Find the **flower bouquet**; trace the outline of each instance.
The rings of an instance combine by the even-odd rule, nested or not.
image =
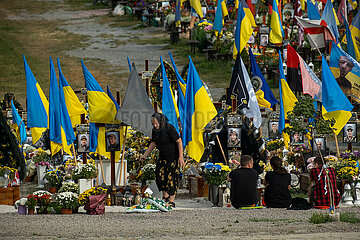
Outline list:
[[[36,195],[32,194],[31,194],[27,196],[27,200],[26,205],[28,209],[28,213],[31,214],[33,214],[36,206],[37,206],[37,203],[38,199]]]
[[[44,150],[40,148],[36,150],[32,156],[32,158],[33,162],[37,165],[44,165],[39,163],[48,163],[51,158],[51,156],[50,158],[51,152],[48,150],[44,151]]]
[[[284,141],[279,139],[278,139],[276,140],[275,140],[267,142],[266,147],[268,151],[275,151],[279,149],[282,149],[284,146]]]
[[[77,193],[69,192],[63,192],[56,195],[56,199],[58,203],[61,207],[63,209],[71,209],[69,210],[75,209],[79,207],[79,203],[78,199],[79,197]]]
[[[149,164],[151,163],[147,164],[142,168],[140,174],[141,172],[140,177],[142,181],[151,180],[155,180],[155,173],[156,165],[154,164]]]
[[[37,191],[32,194],[35,195],[37,198],[37,206],[39,207],[37,210],[38,213],[47,213],[51,212],[52,208],[51,207],[51,193],[47,191],[41,190]]]
[[[205,181],[210,185],[216,185],[218,186],[226,183],[227,179],[228,172],[230,172],[230,170],[229,166],[225,165],[224,165],[221,163],[216,163],[214,164],[210,162],[209,162],[205,164],[204,175]]]
[[[295,167],[300,168],[304,166],[305,164],[304,159],[302,155],[303,154],[301,154],[297,152],[290,152],[287,156],[287,162],[292,165],[297,166]]]
[[[75,183],[67,183],[63,184],[61,188],[60,188],[58,192],[60,193],[65,192],[69,192],[78,193],[79,191],[79,185]]]
[[[0,164],[0,187],[7,187],[11,185],[11,181],[13,180],[16,173],[17,169],[6,166],[1,166]]]
[[[62,170],[58,169],[52,169],[54,170],[50,170],[45,173],[45,177],[44,177],[48,182],[49,186],[53,188],[59,189],[62,183],[63,179],[63,178],[65,175],[65,174]]]
[[[94,164],[89,163],[87,164],[78,164],[74,169],[72,173],[72,177],[74,181],[77,181],[79,179],[89,179],[97,177],[98,171]]]
[[[78,199],[80,206],[84,206],[88,204],[89,200],[89,196],[102,195],[107,193],[107,189],[106,189],[99,187],[93,187],[89,189],[80,194]]]

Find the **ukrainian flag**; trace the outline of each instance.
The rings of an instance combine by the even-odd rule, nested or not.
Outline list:
[[[245,0],[241,0],[241,4],[245,13],[245,14],[249,19],[252,27],[257,27],[257,25],[256,25],[253,12],[251,10]]]
[[[235,39],[233,51],[233,58],[235,59],[237,54],[241,52],[247,43],[253,32],[252,24],[250,19],[254,16],[252,14],[250,10],[250,12],[251,16],[245,13],[244,9],[241,3],[239,2],[236,25],[235,35]]]
[[[346,32],[347,53],[355,59],[356,59],[356,55],[354,43],[350,29],[347,21],[342,12],[340,12],[343,19],[343,21],[345,26]]]
[[[61,107],[60,93],[55,71],[52,59],[49,56],[50,66],[50,81],[49,104],[49,131],[51,147],[51,152],[52,156],[56,153],[63,148],[65,152],[71,155],[70,146],[75,138],[75,136],[67,142],[66,134],[64,128],[68,130],[65,122],[64,115],[62,111],[64,107]],[[70,128],[73,135],[73,133],[71,126],[71,121],[70,123]]]
[[[65,102],[67,114],[69,115],[73,129],[77,124],[81,124],[81,115],[83,114],[87,114],[87,112],[84,107],[81,103],[71,87],[68,83],[63,74],[61,70],[60,62],[58,57],[58,61],[59,81],[59,88],[62,93],[61,94],[63,95]]]
[[[117,111],[120,107],[118,103],[115,99],[110,90],[108,84],[107,86],[107,93],[110,98],[113,102],[115,105]]]
[[[86,84],[89,107],[90,122],[99,123],[108,123],[110,124],[115,122],[115,117],[117,112],[116,107],[114,103],[106,93],[105,93],[96,80],[88,70],[84,64],[83,60],[81,60],[84,78],[85,78],[85,84]]]
[[[322,58],[322,114],[324,119],[327,120],[334,119],[336,123],[332,127],[336,135],[340,134],[339,133],[348,121],[352,115],[351,111],[353,107],[339,86],[326,61],[323,55]]]
[[[14,105],[13,100],[11,100],[12,112],[12,116],[14,128],[17,136],[17,138],[21,145],[26,141],[27,137],[25,125],[24,121],[23,121],[18,113],[18,112]]]
[[[200,0],[190,0],[190,6],[193,7],[199,16],[201,20],[204,17],[203,14],[201,5]]]
[[[288,126],[288,124],[285,124],[285,120],[288,119],[288,112],[292,111],[294,107],[296,102],[298,101],[295,95],[294,94],[291,90],[286,80],[283,69],[283,66],[280,49],[279,52],[279,63],[280,79],[279,83],[280,101],[280,105],[279,126],[279,132],[282,133],[284,128]],[[284,133],[283,132],[284,143],[286,148],[288,148],[288,143],[290,142],[290,138],[288,134]]]
[[[183,144],[186,148],[190,157],[199,162],[202,156],[204,151],[203,134],[203,130],[206,125],[218,114],[200,78],[189,55],[189,65],[185,98],[185,114],[184,119],[182,124],[183,130]]]
[[[277,1],[275,0],[273,0],[273,4],[271,18],[270,29],[269,40],[270,42],[275,44],[280,43],[282,43],[282,40],[285,35],[284,34],[283,28],[281,22],[278,6]]]
[[[170,52],[169,51],[169,55],[174,69],[178,85],[178,106],[180,121],[182,124],[183,120],[185,103],[186,83],[185,82],[179,73],[174,61],[174,60]]]
[[[223,0],[218,0],[217,5],[217,7],[214,21],[213,25],[213,29],[218,33],[216,34],[222,34],[223,24],[223,18],[226,16],[223,16],[222,4]]]
[[[337,43],[340,36],[339,33],[337,26],[339,23],[333,6],[332,1],[327,1],[322,15],[320,20],[324,20],[327,24],[335,38]]]
[[[320,14],[317,7],[316,7],[312,1],[308,1],[307,4],[308,12],[308,16],[310,20],[320,20],[321,18]]]
[[[160,59],[162,72],[163,87],[162,92],[162,112],[168,119],[170,124],[172,124],[175,128],[178,133],[179,133],[178,119],[179,113],[178,109],[172,90],[168,79],[166,73],[162,57],[160,55]]]
[[[28,65],[24,55],[23,56],[24,64],[26,79],[27,103],[27,127],[31,129],[32,139],[34,144],[41,138],[42,134],[48,127],[48,119],[49,103],[40,86],[37,82],[29,66]]]
[[[348,0],[351,5],[353,8],[354,9],[358,8],[357,7],[357,1],[355,0]]]
[[[359,10],[352,22],[350,26],[350,30],[352,35],[352,39],[353,39],[356,56],[356,60],[359,61],[360,61],[360,12]]]

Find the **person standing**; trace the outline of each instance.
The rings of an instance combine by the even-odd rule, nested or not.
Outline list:
[[[175,207],[175,196],[177,189],[179,177],[179,165],[184,168],[183,149],[182,141],[174,126],[169,123],[164,115],[160,113],[154,113],[151,120],[153,126],[151,143],[148,148],[145,152],[140,159],[143,160],[150,154],[155,147],[159,150],[159,157],[156,163],[156,183],[159,189],[159,190],[163,192],[163,200],[167,201],[173,207]]]
[[[258,200],[257,185],[258,174],[256,170],[253,169],[253,158],[248,155],[242,155],[240,161],[240,167],[230,172],[228,179],[231,183],[230,199],[232,204],[234,208],[254,206],[256,205]]]
[[[277,156],[275,156],[270,159],[270,164],[273,170],[274,171],[267,172],[265,176],[265,188],[264,199],[266,207],[281,208],[286,208],[290,206],[291,200],[290,190],[291,180],[291,176],[283,166],[282,168],[282,160]]]

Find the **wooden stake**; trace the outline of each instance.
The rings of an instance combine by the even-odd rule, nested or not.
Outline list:
[[[102,162],[101,156],[99,153],[99,160],[102,174],[103,180],[104,184],[105,182],[105,176]]]
[[[74,158],[75,165],[76,167],[77,163],[75,151],[74,143],[72,143],[72,146]]]
[[[221,150],[222,154],[226,164],[229,165],[224,152],[222,147],[222,143],[221,145],[218,135],[216,135],[216,138],[219,144],[219,146]]]
[[[99,174],[97,174],[96,179],[96,186],[99,186]],[[96,164],[96,168],[98,169],[98,161]]]
[[[337,152],[337,157],[340,158],[340,154],[339,149],[337,136],[335,132],[334,131],[334,136],[336,144]]]
[[[119,182],[119,186],[121,186],[121,181],[123,168],[123,164],[124,156],[125,148],[127,137],[127,130],[128,126],[126,126],[125,129],[123,144],[122,148],[121,159],[120,167]]]

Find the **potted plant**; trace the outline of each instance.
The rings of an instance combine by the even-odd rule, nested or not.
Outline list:
[[[32,194],[31,194],[27,196],[27,200],[26,205],[28,210],[28,214],[34,214],[35,208],[37,205],[37,201],[38,199],[36,195]]]
[[[51,155],[50,151],[48,150],[45,151],[40,148],[36,150],[32,158],[32,160],[35,164],[37,168],[38,184],[38,188],[44,188],[44,178],[46,170],[49,166],[50,155]]]
[[[61,186],[63,178],[65,175],[65,173],[61,170],[58,167],[55,171],[55,169],[47,171],[44,177],[47,181],[49,186],[49,191],[52,193],[56,193],[57,191]]]
[[[148,163],[148,164],[141,168],[140,177],[140,178],[142,182],[143,183],[146,183],[146,181],[151,180],[155,180],[155,173],[156,165],[154,164]]]
[[[89,200],[89,196],[91,196],[107,194],[107,189],[99,187],[93,187],[89,189],[80,194],[78,199],[80,207],[81,206],[86,206],[88,204]]]
[[[14,208],[18,210],[18,214],[23,215],[27,214],[26,213],[26,210],[27,198],[21,198],[21,199],[16,201],[14,205],[16,207]]]
[[[37,207],[38,205],[37,212],[39,214],[44,214],[51,213],[52,208],[51,207],[51,193],[47,191],[40,190],[35,192],[34,191],[33,195],[37,196]]]
[[[92,179],[96,177],[98,173],[98,171],[94,164],[89,163],[87,164],[78,164],[74,169],[72,173],[72,176],[73,180],[78,182],[79,186],[79,192],[81,193],[86,190],[92,187]]]
[[[60,193],[65,192],[70,192],[77,193],[78,195],[79,189],[79,185],[75,183],[66,183],[64,184],[63,184],[61,188],[60,188],[58,192]]]
[[[77,193],[69,192],[62,192],[58,194],[57,193],[56,199],[58,203],[61,207],[61,213],[64,214],[72,214],[73,209],[75,209],[79,207],[78,197],[79,199],[79,197]]]

